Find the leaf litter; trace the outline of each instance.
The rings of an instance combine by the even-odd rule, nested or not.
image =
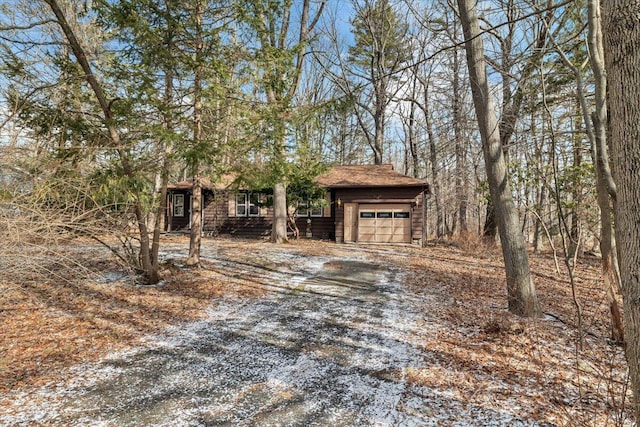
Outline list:
[[[1,340],[3,396],[0,401],[0,425],[334,425],[479,425],[633,425],[625,406],[629,406],[622,350],[606,343],[606,313],[597,279],[597,265],[587,260],[580,271],[580,283],[590,327],[585,350],[575,350],[576,324],[564,278],[553,271],[549,256],[533,257],[532,264],[543,305],[553,311],[546,320],[522,320],[506,312],[501,264],[496,254],[488,251],[479,257],[457,247],[350,246],[304,241],[281,247],[258,241],[207,239],[203,242],[203,269],[181,269],[186,253],[186,239],[173,237],[164,242],[165,282],[161,287],[133,287],[124,276],[107,270],[103,276],[117,279],[55,283],[1,283],[10,298],[1,313],[8,333]]]

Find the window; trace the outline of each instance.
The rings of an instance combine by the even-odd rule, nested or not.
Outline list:
[[[183,217],[184,215],[184,194],[173,194],[173,216],[178,217]]]
[[[252,217],[256,217],[260,216],[261,198],[261,193],[237,193],[235,200],[235,217],[244,217],[248,216]],[[233,213],[229,214],[233,216]]]
[[[319,206],[321,207],[314,208],[312,207],[310,211],[310,216],[313,217],[322,217],[323,215],[323,207]]]
[[[410,218],[410,212],[395,212],[394,214],[394,218]]]
[[[322,206],[314,207],[314,204],[307,201],[298,202],[297,215],[299,217],[323,217],[323,210]]]
[[[388,219],[393,217],[393,216],[392,212],[377,212],[377,218],[381,218]]]
[[[244,193],[240,193],[236,194],[236,216],[246,216],[247,214],[247,198],[248,194]]]
[[[307,201],[300,201],[302,202],[298,202],[297,209],[297,216],[300,217],[307,217],[309,214],[309,205]]]
[[[375,218],[375,212],[371,212],[361,211],[360,214],[360,218],[367,219],[371,219]]]
[[[260,212],[259,208],[260,194],[258,193],[250,193],[248,199],[249,200],[248,213],[249,216],[255,216],[255,217],[259,216],[259,212]]]

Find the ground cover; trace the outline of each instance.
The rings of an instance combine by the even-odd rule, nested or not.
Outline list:
[[[607,308],[596,259],[582,259],[577,269],[578,294],[584,317],[583,348],[579,349],[576,312],[565,273],[558,273],[549,254],[532,257],[532,268],[546,315],[542,320],[521,320],[506,312],[503,272],[498,251],[440,244],[422,248],[411,246],[352,246],[303,241],[282,247],[256,241],[205,239],[202,270],[183,269],[187,239],[168,236],[163,243],[164,281],[157,287],[139,287],[113,263],[107,252],[87,242],[68,242],[49,255],[48,275],[6,272],[0,281],[2,333],[0,339],[0,423],[65,425],[93,420],[109,425],[163,424],[163,413],[182,413],[182,425],[239,424],[289,425],[330,422],[339,425],[485,425],[491,419],[498,425],[632,425],[624,409],[628,402],[622,348],[608,343]],[[147,388],[149,369],[168,373],[155,379],[164,387]],[[104,390],[121,397],[105,401]],[[201,384],[185,386],[200,376]]]

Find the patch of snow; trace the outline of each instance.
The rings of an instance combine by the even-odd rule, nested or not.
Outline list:
[[[110,355],[99,363],[79,365],[69,371],[70,380],[65,386],[16,391],[7,396],[16,412],[0,414],[0,424],[23,425],[38,423],[51,425],[186,426],[212,425],[403,426],[451,425],[456,426],[536,425],[517,419],[515,407],[500,411],[466,403],[459,396],[409,384],[404,377],[405,370],[429,367],[437,361],[427,358],[421,342],[426,334],[437,333],[437,326],[424,323],[424,303],[402,289],[403,273],[380,263],[372,264],[362,257],[335,260],[325,257],[302,256],[279,247],[233,259],[218,250],[202,257],[223,266],[228,273],[257,278],[270,292],[259,300],[216,300],[208,310],[206,319],[169,328],[163,334],[146,337],[140,347]],[[330,262],[337,262],[339,268],[323,268]]]
[[[97,283],[102,284],[109,284],[125,280],[131,281],[136,279],[127,272],[121,271],[106,271],[101,273],[99,277],[96,280]]]

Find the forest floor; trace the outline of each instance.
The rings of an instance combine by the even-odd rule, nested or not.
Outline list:
[[[596,257],[580,259],[575,270],[576,294],[582,313],[582,332],[566,269],[557,270],[551,254],[531,255],[531,267],[545,316],[540,319],[522,319],[507,313],[504,272],[499,250],[468,242],[413,246],[339,245],[327,242],[301,241],[280,247],[262,241],[204,238],[201,269],[183,268],[188,250],[188,237],[167,235],[162,243],[163,281],[157,286],[140,286],[115,263],[107,250],[87,241],[70,241],[30,257],[25,247],[20,254],[39,268],[17,270],[0,261],[0,425],[461,425],[530,425],[585,426],[632,425],[626,367],[621,347],[608,342],[608,307]]]

